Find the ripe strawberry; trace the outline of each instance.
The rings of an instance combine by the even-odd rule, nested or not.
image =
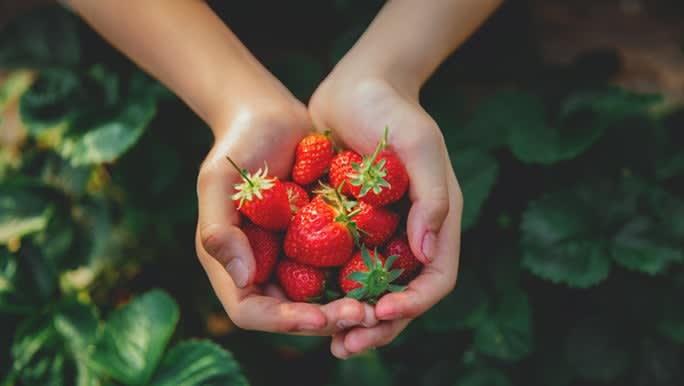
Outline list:
[[[285,181],[281,183],[285,186],[287,193],[291,211],[293,215],[301,208],[309,203],[309,196],[306,190],[299,185],[293,182]]]
[[[356,224],[360,234],[361,242],[368,247],[376,247],[382,245],[393,235],[397,228],[399,221],[399,215],[387,208],[383,207],[376,207],[364,202],[359,202],[358,207],[361,211],[352,219]]]
[[[405,287],[391,283],[403,273],[401,269],[391,269],[394,261],[397,256],[391,256],[386,259],[375,250],[371,252],[363,245],[361,250],[356,252],[350,261],[341,269],[339,279],[340,288],[346,293],[348,297],[366,301],[373,304],[379,299],[379,297],[388,291],[394,292],[403,291]]]
[[[244,182],[234,185],[237,192],[231,196],[238,210],[246,216],[254,223],[264,228],[271,230],[281,230],[287,228],[292,216],[286,189],[280,181],[275,177],[269,177],[267,165],[253,174],[248,173],[246,169],[241,169],[228,157],[229,162],[238,170]]]
[[[358,199],[375,206],[383,206],[398,201],[404,194],[408,188],[409,180],[407,172],[403,164],[394,151],[386,148],[388,129],[386,128],[382,139],[371,156],[364,157],[362,163],[352,163],[353,171],[347,175],[351,193]]]
[[[296,301],[317,302],[324,293],[326,277],[323,271],[319,269],[292,261],[284,258],[277,266],[276,273],[279,283],[290,300]]]
[[[349,213],[340,200],[333,200],[323,195],[317,195],[311,202],[299,210],[294,216],[285,236],[284,250],[287,256],[298,262],[318,267],[342,266],[351,256],[355,239],[358,237],[355,224],[350,220],[354,213]]]
[[[314,133],[303,138],[299,143],[296,150],[295,161],[292,171],[292,179],[300,185],[307,185],[319,179],[325,172],[328,167],[333,156],[333,147],[331,141],[326,135],[318,133]]]
[[[280,235],[266,230],[248,221],[242,228],[249,241],[251,247],[253,251],[256,264],[256,271],[254,281],[255,284],[263,284],[269,279],[271,275],[280,252]]]
[[[334,188],[338,188],[344,181],[344,185],[342,189],[342,193],[349,196],[352,196],[351,185],[349,182],[348,176],[354,172],[352,165],[354,163],[359,164],[363,161],[363,157],[354,151],[349,150],[345,150],[334,156],[330,164],[329,177],[330,183]]]
[[[394,264],[394,267],[403,270],[402,274],[397,278],[396,282],[400,284],[405,284],[409,282],[422,264],[413,254],[410,248],[406,235],[401,235],[393,238],[388,242],[384,249],[385,255],[398,255],[397,259]]]

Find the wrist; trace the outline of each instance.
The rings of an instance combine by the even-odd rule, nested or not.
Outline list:
[[[237,121],[247,119],[260,122],[264,121],[268,122],[279,119],[285,121],[300,121],[301,112],[306,112],[304,105],[276,80],[262,78],[244,78],[245,82],[233,83],[226,87],[229,90],[213,99],[212,105],[208,112],[206,120],[213,134],[217,138],[226,134]]]
[[[425,82],[413,74],[408,73],[395,66],[377,61],[367,60],[357,60],[355,56],[350,52],[333,70],[325,80],[324,83],[329,84],[329,88],[340,90],[362,87],[367,84],[382,84],[395,90],[406,99],[418,102],[420,90]]]

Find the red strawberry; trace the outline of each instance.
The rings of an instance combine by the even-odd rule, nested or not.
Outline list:
[[[237,192],[231,196],[238,210],[250,219],[254,223],[264,228],[271,230],[281,230],[287,228],[292,216],[286,189],[282,183],[275,177],[269,177],[267,166],[253,174],[249,174],[247,170],[241,169],[228,157],[229,162],[238,170],[244,182],[234,185]]]
[[[350,196],[352,195],[351,189],[350,191],[351,186],[348,179],[349,174],[354,172],[352,165],[354,163],[361,164],[363,160],[362,156],[355,152],[350,150],[345,150],[336,155],[331,162],[329,173],[330,184],[335,188],[338,188],[344,181],[344,185],[341,192]]]
[[[340,287],[349,297],[361,300],[365,300],[372,304],[376,302],[380,296],[388,291],[395,292],[404,290],[406,287],[391,284],[395,279],[401,275],[402,270],[398,269],[391,269],[394,260],[397,256],[391,256],[386,259],[376,251],[370,251],[364,246],[359,250],[354,255],[340,271],[339,281]]]
[[[294,216],[285,236],[284,250],[287,256],[298,262],[318,267],[342,266],[351,256],[354,244],[356,228],[349,213],[340,201],[335,202],[322,195],[318,195],[308,204],[299,210]]]
[[[309,196],[306,190],[299,185],[293,182],[285,181],[281,183],[285,186],[287,193],[291,211],[293,215],[301,208],[309,203]]]
[[[299,301],[314,302],[319,300],[324,292],[326,277],[323,271],[319,269],[292,261],[284,258],[277,266],[276,273],[278,280],[286,294],[292,301]]]
[[[249,241],[251,247],[253,251],[256,264],[256,271],[254,281],[255,284],[261,284],[266,282],[270,277],[280,252],[280,235],[266,230],[248,221],[242,228]]]
[[[393,235],[397,228],[399,221],[399,215],[387,208],[383,207],[376,207],[361,201],[358,205],[360,212],[354,216],[353,221],[355,222],[360,234],[361,241],[368,247],[375,247],[384,244]]]
[[[331,142],[325,134],[315,133],[305,136],[299,143],[296,150],[295,161],[292,171],[292,179],[300,185],[307,185],[314,182],[324,174],[330,163],[333,153],[333,147]]]
[[[348,174],[348,181],[351,186],[350,191],[356,198],[375,206],[383,206],[398,201],[404,194],[408,188],[409,180],[407,172],[403,164],[394,151],[390,149],[386,149],[388,131],[386,127],[383,137],[372,155],[368,157],[364,157],[362,162],[352,164],[353,171]]]
[[[398,236],[391,239],[384,248],[385,255],[396,255],[398,256],[393,266],[396,268],[403,269],[401,276],[397,278],[396,282],[400,284],[405,284],[412,279],[414,275],[422,264],[413,254],[410,248],[406,235]]]

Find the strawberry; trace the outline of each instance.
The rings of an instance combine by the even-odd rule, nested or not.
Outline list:
[[[398,201],[407,190],[409,182],[408,174],[403,164],[394,151],[387,148],[387,140],[388,130],[386,127],[382,139],[371,156],[364,157],[361,163],[353,162],[352,167],[353,171],[347,174],[351,193],[358,199],[375,206],[383,206]]]
[[[370,247],[376,247],[385,243],[393,235],[397,228],[399,221],[399,215],[387,208],[383,207],[377,207],[360,201],[358,205],[359,212],[353,219],[360,233],[361,242]]]
[[[372,305],[378,300],[380,296],[389,291],[392,292],[403,291],[405,287],[391,283],[403,273],[401,269],[391,269],[394,261],[398,257],[395,255],[391,256],[386,259],[375,250],[371,252],[363,245],[344,266],[340,271],[339,280],[340,288],[350,297],[359,300],[365,300]]]
[[[354,172],[352,165],[354,163],[359,164],[363,161],[363,157],[354,151],[349,150],[345,150],[336,155],[332,160],[330,165],[329,176],[330,184],[335,188],[339,188],[344,182],[344,186],[342,188],[342,193],[351,197],[352,193],[350,189],[351,187],[348,180],[348,176]]]
[[[250,222],[243,225],[242,230],[248,238],[251,247],[253,251],[256,264],[256,271],[254,281],[255,284],[264,284],[270,277],[280,252],[280,236],[276,233],[265,230]]]
[[[410,248],[406,235],[405,234],[400,236],[396,236],[388,242],[384,249],[384,253],[387,255],[394,255],[398,256],[393,266],[403,270],[402,274],[397,278],[396,282],[400,284],[405,284],[409,282],[422,264],[413,254]]]
[[[317,302],[324,293],[326,277],[324,272],[319,269],[292,261],[288,259],[284,259],[277,265],[276,274],[280,284],[290,300],[296,301]]]
[[[307,185],[312,183],[324,175],[328,167],[333,156],[333,146],[328,136],[319,133],[315,133],[305,136],[299,143],[296,150],[294,165],[292,171],[292,179],[300,185]]]
[[[309,196],[306,190],[299,185],[293,182],[287,181],[281,182],[285,187],[287,192],[290,208],[293,215],[302,207],[309,203]]]
[[[292,216],[286,188],[276,177],[268,177],[268,169],[266,165],[263,170],[259,169],[256,173],[250,174],[247,170],[241,169],[228,157],[229,162],[237,169],[243,179],[242,183],[236,184],[234,186],[237,192],[231,196],[238,210],[247,217],[254,223],[269,230],[281,230],[286,229]]]
[[[326,195],[319,194],[308,204],[299,210],[294,216],[285,236],[284,250],[287,256],[298,262],[318,267],[342,266],[351,256],[354,242],[358,237],[356,226],[351,219],[355,213],[349,213],[342,201],[339,192],[335,192],[338,198],[334,200]]]

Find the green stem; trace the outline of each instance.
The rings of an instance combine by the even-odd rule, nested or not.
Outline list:
[[[254,186],[253,182],[249,179],[248,175],[245,170],[240,168],[229,156],[226,156],[227,159],[231,164],[238,172],[242,177],[250,186],[250,187],[254,187]]]

